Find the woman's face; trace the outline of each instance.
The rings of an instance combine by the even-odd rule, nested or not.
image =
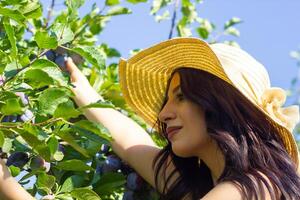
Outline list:
[[[178,156],[185,157],[197,156],[201,155],[211,142],[210,136],[208,135],[206,125],[204,112],[199,106],[183,97],[180,87],[180,75],[176,72],[173,76],[170,83],[168,90],[168,99],[165,105],[159,114],[159,120],[164,123],[165,123],[167,128],[168,138],[172,145],[172,149],[174,153]],[[172,131],[172,127],[179,127],[179,129],[175,129],[175,131]]]

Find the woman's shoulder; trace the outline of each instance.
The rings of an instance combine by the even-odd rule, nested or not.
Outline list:
[[[240,183],[230,181],[226,181],[218,184],[208,193],[200,200],[223,200],[225,196],[227,200],[228,199],[235,200],[240,200],[244,199],[242,191],[243,186],[240,185]],[[262,182],[264,193],[265,191],[265,196],[264,200],[271,200],[271,196],[268,190],[266,185],[263,183]],[[270,186],[271,184],[271,183],[268,177],[264,174],[260,172],[259,172],[262,176],[268,183]],[[258,184],[254,181],[253,182],[254,184]],[[251,174],[250,177],[251,179]]]
[[[239,188],[236,184],[232,182],[226,181],[227,182],[222,182],[218,184],[208,193],[200,200],[221,200],[225,198],[223,197],[229,198],[232,200],[242,200],[242,198],[241,193]]]

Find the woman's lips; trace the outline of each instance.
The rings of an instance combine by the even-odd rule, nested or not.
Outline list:
[[[168,130],[167,131],[167,136],[169,140],[174,136],[172,135],[175,135],[181,128],[182,127],[178,128],[171,128]]]

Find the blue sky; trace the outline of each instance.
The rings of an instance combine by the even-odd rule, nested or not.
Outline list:
[[[300,1],[296,0],[225,0],[205,0],[202,4],[197,7],[198,16],[208,19],[216,25],[218,30],[221,30],[225,22],[232,17],[238,17],[242,19],[243,23],[237,26],[241,34],[239,38],[233,38],[239,43],[241,47],[247,51],[258,60],[265,65],[270,75],[272,85],[282,87],[286,90],[290,85],[290,81],[298,72],[296,65],[296,60],[292,59],[289,54],[291,50],[297,50],[300,45]],[[122,57],[128,58],[130,50],[138,48],[145,48],[153,44],[161,41],[167,39],[170,28],[170,20],[164,21],[160,23],[155,22],[154,17],[149,14],[151,5],[151,1],[135,5],[129,4],[121,0],[122,4],[127,6],[134,12],[130,15],[125,15],[113,17],[104,30],[99,36],[99,42],[104,42],[117,49],[121,52]],[[90,11],[92,3],[96,2],[99,7],[102,7],[104,0],[95,1],[95,0],[86,1],[85,5],[80,10],[80,14],[84,14]],[[45,10],[51,1],[42,0]],[[57,10],[64,8],[58,0],[59,4],[54,8]],[[232,38],[220,38],[223,39],[233,39]],[[169,9],[173,9],[172,5]]]

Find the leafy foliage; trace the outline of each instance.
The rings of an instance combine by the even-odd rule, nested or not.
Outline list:
[[[51,13],[54,8],[50,8],[49,15],[45,18],[42,14],[43,7],[38,0],[1,0],[0,5],[0,127],[0,137],[1,157],[8,157],[7,161],[12,174],[16,176],[21,176],[20,182],[23,186],[30,181],[35,180],[31,188],[27,188],[30,193],[43,199],[86,199],[90,200],[107,199],[158,199],[158,193],[149,185],[124,162],[116,156],[109,146],[110,136],[105,127],[86,120],[83,114],[84,109],[92,107],[111,107],[117,109],[137,122],[148,131],[158,145],[163,146],[164,142],[154,133],[150,133],[150,129],[126,104],[121,94],[117,72],[118,68],[117,63],[107,63],[112,58],[117,58],[121,56],[118,50],[104,43],[97,45],[97,37],[104,31],[106,24],[116,16],[125,15],[133,13],[126,5],[130,4],[135,5],[148,0],[127,0],[126,4],[118,0],[105,0],[104,7],[100,9],[94,3],[90,12],[79,18],[78,9],[85,4],[85,0],[65,0],[65,7],[52,19]],[[195,35],[210,42],[219,41],[221,36],[230,35],[236,37],[240,34],[236,26],[243,21],[235,17],[226,21],[221,31],[217,31],[215,25],[207,19],[201,18],[196,8],[201,5],[202,0],[152,0],[150,11],[157,22],[168,20],[176,27],[178,36],[188,36]],[[64,56],[70,56],[86,75],[91,84],[107,101],[98,102],[79,108],[73,101],[70,81],[64,65]],[[235,41],[224,41],[236,45]],[[180,15],[180,20],[175,18]],[[171,25],[171,34],[173,29]]]

